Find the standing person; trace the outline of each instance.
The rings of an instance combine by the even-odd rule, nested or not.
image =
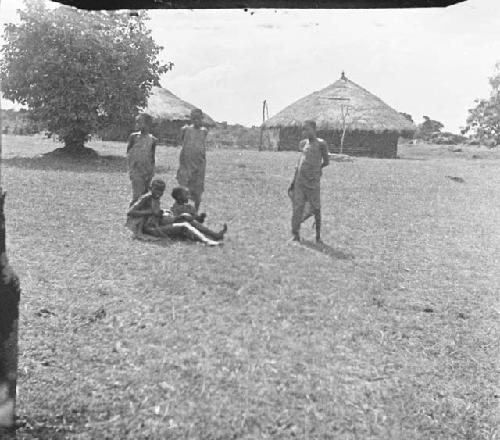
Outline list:
[[[136,128],[137,132],[132,133],[129,137],[127,149],[127,155],[129,172],[132,188],[132,197],[131,206],[144,194],[148,192],[151,181],[154,175],[155,165],[155,152],[157,143],[157,139],[150,132],[153,120],[149,114],[143,113],[136,117]]]
[[[310,120],[304,122],[304,134],[306,138],[300,142],[301,155],[295,173],[294,180],[291,187],[293,211],[291,224],[292,228],[292,241],[300,241],[300,226],[304,218],[304,210],[308,202],[315,217],[316,237],[316,241],[321,244],[321,214],[320,191],[320,181],[322,173],[322,168],[329,165],[328,147],[325,141],[316,136],[316,122]]]
[[[183,127],[181,135],[181,143],[182,147],[179,160],[179,168],[177,174],[177,179],[180,185],[189,188],[190,198],[193,199],[195,211],[198,212],[201,202],[201,197],[204,190],[204,186],[206,163],[206,139],[208,132],[207,128],[202,127],[202,120],[203,114],[201,109],[193,109],[191,112],[191,125]]]

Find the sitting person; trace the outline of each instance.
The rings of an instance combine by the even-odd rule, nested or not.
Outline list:
[[[175,201],[170,210],[174,217],[180,217],[184,220],[187,221],[199,231],[205,235],[215,240],[223,240],[224,235],[227,231],[227,225],[225,224],[220,232],[215,233],[202,224],[206,217],[206,213],[197,214],[196,208],[189,203],[189,190],[184,187],[177,187],[173,189],[171,194]]]
[[[193,219],[200,223],[203,223],[207,215],[204,213],[198,215],[194,206],[189,203],[189,190],[185,187],[180,186],[173,189],[171,195],[175,201],[170,209],[174,216],[179,216],[183,214],[189,214],[193,216]]]
[[[146,240],[158,240],[162,238],[187,238],[194,241],[200,241],[208,245],[213,246],[220,245],[227,227],[218,233],[211,230],[194,221],[190,214],[183,214],[179,216],[174,216],[172,212],[160,209],[160,201],[165,189],[165,184],[161,179],[156,179],[152,181],[149,192],[140,197],[130,208],[127,214],[127,225],[133,232],[135,238]],[[195,227],[192,223],[196,223]]]

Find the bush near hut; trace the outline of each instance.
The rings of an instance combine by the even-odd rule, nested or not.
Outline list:
[[[12,109],[2,109],[1,113],[2,123],[2,134],[31,135],[39,133],[45,129],[42,123],[38,123],[31,118],[29,112],[25,109],[16,110]]]
[[[415,134],[415,138],[420,140],[429,141],[435,136],[438,136],[441,132],[441,131],[444,126],[441,122],[432,119],[428,116],[423,116],[424,121],[417,126],[417,130]]]
[[[258,149],[259,147],[261,133],[261,129],[257,127],[248,127],[238,124],[230,125],[232,124],[222,123],[210,130],[207,140],[212,147],[217,148],[229,148],[254,149]]]
[[[413,139],[415,136],[415,130],[403,130],[401,133],[401,138],[406,139]],[[400,112],[398,113],[411,123],[414,124],[414,122],[413,117],[409,114],[404,112]]]
[[[467,141],[467,137],[449,132],[436,133],[431,136],[429,140],[431,143],[439,145],[456,145],[464,143]]]

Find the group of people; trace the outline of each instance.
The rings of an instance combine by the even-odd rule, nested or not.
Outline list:
[[[194,109],[191,113],[191,124],[182,128],[180,161],[177,177],[180,186],[173,189],[171,193],[174,202],[170,209],[161,209],[160,202],[167,186],[163,180],[154,177],[157,139],[151,134],[152,118],[147,114],[140,114],[136,120],[137,131],[131,134],[128,141],[127,150],[129,173],[132,189],[132,199],[127,215],[127,225],[132,231],[135,238],[149,241],[167,238],[176,238],[202,242],[210,246],[217,246],[221,244],[227,229],[227,224],[219,231],[213,231],[204,225],[206,213],[198,213],[204,188],[206,161],[206,141],[207,130],[202,124],[202,110]],[[190,199],[195,203],[190,205]]]
[[[132,189],[132,199],[127,215],[127,225],[133,232],[135,238],[146,240],[160,240],[164,238],[176,238],[202,242],[210,246],[217,246],[221,244],[227,231],[226,223],[220,231],[213,231],[204,225],[206,213],[199,213],[204,186],[206,165],[206,141],[208,130],[202,125],[203,115],[201,109],[193,109],[191,113],[191,124],[184,126],[181,131],[181,149],[177,174],[178,187],[174,188],[171,193],[174,202],[170,209],[161,209],[160,200],[166,189],[165,181],[154,177],[155,167],[155,152],[157,140],[151,133],[152,117],[144,112],[136,118],[137,131],[131,134],[128,141],[127,150],[129,173]],[[323,167],[329,164],[328,146],[325,141],[316,136],[316,121],[305,121],[304,126],[304,138],[300,143],[301,154],[288,193],[292,201],[292,241],[300,241],[300,225],[309,217],[314,216],[317,243],[321,243],[321,220],[320,181]]]

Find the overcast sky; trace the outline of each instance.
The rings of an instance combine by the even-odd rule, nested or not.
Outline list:
[[[376,95],[399,111],[410,113],[418,123],[424,114],[443,122],[447,130],[456,131],[463,125],[475,98],[487,97],[489,92],[488,77],[492,75],[496,61],[500,61],[500,0],[469,0],[458,5],[446,8],[397,10],[275,10],[151,11],[150,27],[157,42],[164,47],[163,59],[175,63],[174,69],[162,78],[162,84],[180,97],[200,107],[216,120],[249,125],[261,123],[262,100],[267,99],[271,115],[305,95],[325,87],[339,78],[342,70],[351,79]],[[19,0],[1,0],[0,17],[3,22],[15,21]]]

